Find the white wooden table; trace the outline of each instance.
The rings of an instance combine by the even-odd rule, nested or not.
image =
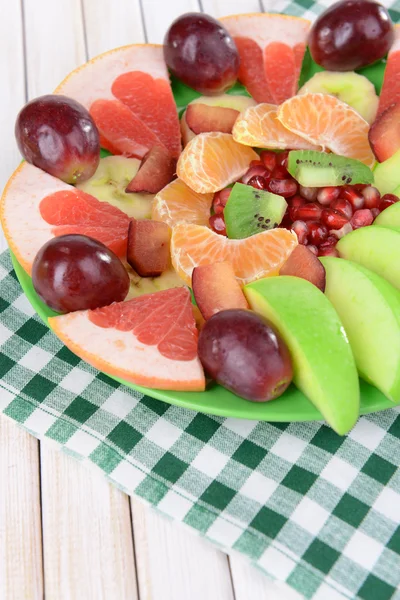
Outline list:
[[[40,443],[5,417],[0,417],[0,600],[65,600],[136,600],[287,600],[300,597],[288,588],[271,583],[239,557],[229,558],[179,525],[169,522],[109,485],[105,480],[45,443]],[[51,92],[67,73],[90,57],[114,47],[137,42],[161,42],[168,24],[182,12],[203,10],[216,16],[234,13],[259,11],[263,4],[256,0],[141,0],[0,0],[0,82],[0,130],[2,145],[0,165],[0,185],[1,189],[20,159],[14,139],[15,115],[28,99]],[[263,7],[266,11],[278,3],[265,1]],[[7,246],[0,233],[0,251]]]

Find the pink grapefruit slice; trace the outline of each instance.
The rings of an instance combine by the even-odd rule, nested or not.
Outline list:
[[[203,370],[197,355],[197,344],[198,334],[192,309],[190,294],[187,288],[176,288],[147,295],[94,310],[76,312],[49,318],[49,325],[70,350],[96,368],[107,373],[138,385],[161,389],[188,391],[204,391],[205,381]]]
[[[88,108],[99,127],[103,146],[112,152],[141,158],[156,144],[163,144],[174,157],[178,158],[181,148],[180,129],[178,115],[169,80],[168,72],[163,57],[162,45],[144,44],[125,46],[99,55],[74,71],[58,86],[55,92],[74,98]]]
[[[400,103],[400,24],[397,25],[395,25],[395,40],[388,55],[383,84],[380,96],[378,111],[378,116],[391,105],[396,103]]]
[[[240,68],[238,77],[241,82],[256,101],[274,104],[279,104],[296,94],[310,25],[309,20],[284,15],[263,13],[235,15],[220,19],[234,39],[238,48],[240,57]]]
[[[13,174],[4,191],[0,206],[0,218],[8,244],[23,268],[30,274],[34,258],[43,244],[53,237],[70,233],[84,234],[101,241],[122,258],[126,255],[128,229],[130,218],[117,208],[67,184],[30,164],[24,162]]]

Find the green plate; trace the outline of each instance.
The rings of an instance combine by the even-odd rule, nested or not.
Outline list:
[[[117,377],[112,378],[128,387],[165,402],[186,408],[210,414],[255,420],[276,421],[281,422],[323,420],[322,415],[296,387],[292,385],[281,397],[273,401],[265,403],[251,403],[240,398],[218,385],[214,385],[204,392],[183,392],[156,390],[136,386]],[[15,257],[11,254],[12,261],[19,281],[27,297],[35,310],[44,322],[48,324],[48,317],[56,315],[39,298],[35,292],[31,279],[19,264]],[[393,407],[393,403],[375,388],[360,379],[361,391],[361,415]],[[172,82],[174,95],[178,108],[182,109],[199,94],[174,78]],[[381,88],[384,70],[384,60],[362,71],[374,84],[379,94]],[[301,84],[308,80],[313,74],[321,69],[312,61],[311,57],[307,51],[303,65],[301,77]],[[241,85],[237,84],[228,92],[234,94],[247,93]]]

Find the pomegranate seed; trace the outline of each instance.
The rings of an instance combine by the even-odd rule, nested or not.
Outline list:
[[[299,190],[300,195],[308,201],[313,202],[311,201],[316,201],[318,192],[318,188],[310,187],[305,187],[300,185]]]
[[[296,214],[298,219],[303,220],[319,220],[322,212],[322,207],[318,203],[314,202],[312,203],[308,203],[296,208]]]
[[[343,214],[336,210],[330,209],[324,209],[321,214],[321,219],[322,223],[326,225],[330,230],[337,230],[344,226],[349,221]]]
[[[247,183],[247,185],[251,186],[257,189],[259,189],[266,190],[268,187],[268,183],[267,179],[260,175],[256,175],[251,178]]]
[[[335,247],[332,244],[331,246],[321,247],[319,249],[318,256],[328,256],[339,257],[339,254]]]
[[[210,228],[215,232],[218,234],[226,236],[226,229],[225,222],[224,218],[222,214],[213,214],[209,219]]]
[[[231,192],[231,188],[226,188],[214,194],[213,204],[213,208],[214,212],[218,214],[223,212]]]
[[[306,222],[299,220],[295,220],[290,228],[296,233],[298,240],[299,244],[307,245],[308,243],[308,226]]]
[[[288,208],[279,226],[280,228],[291,229],[292,227],[292,218],[291,220],[288,210],[289,210]]]
[[[268,170],[272,171],[275,167],[277,163],[277,157],[276,153],[269,151],[265,151],[261,152],[260,157],[264,165]]]
[[[268,188],[270,192],[280,195],[286,198],[290,197],[296,194],[298,187],[296,181],[293,179],[281,179],[271,178],[268,184]]]
[[[356,211],[350,221],[353,229],[357,229],[363,227],[371,225],[374,219],[373,215],[370,209],[361,209]]]
[[[337,239],[334,235],[333,237],[331,234],[320,244],[320,248],[323,248],[331,246],[335,246],[337,242]]]
[[[396,195],[392,194],[385,194],[381,199],[381,201],[379,205],[379,208],[381,212],[390,206],[399,201],[399,199]]]
[[[318,256],[318,250],[317,246],[313,245],[308,245],[307,248],[317,256]]]
[[[249,166],[251,167],[258,166],[264,166],[262,161],[260,160],[253,160],[251,161]]]
[[[340,239],[352,231],[352,227],[349,221],[339,229],[335,230],[331,230],[330,234],[332,234],[339,239]]]
[[[309,229],[308,239],[309,243],[313,245],[318,246],[328,237],[328,230],[326,226],[317,221],[313,221],[307,224]]]
[[[368,184],[354,184],[353,186],[355,190],[360,191],[362,192],[367,186],[368,188]]]
[[[277,164],[284,167],[286,169],[288,164],[288,160],[289,150],[278,153],[276,157],[277,161]]]
[[[380,213],[381,212],[379,208],[374,208],[370,209],[372,214],[374,218],[375,219]]]
[[[338,198],[331,203],[331,209],[336,210],[343,214],[347,219],[351,219],[353,215],[353,208],[350,202],[347,200],[343,198]]]
[[[362,193],[349,186],[344,186],[342,190],[340,195],[347,200],[352,204],[354,210],[358,210],[363,208],[365,203],[364,197]]]
[[[324,206],[328,206],[335,200],[339,197],[340,193],[340,187],[331,187],[327,186],[327,187],[320,188],[317,194],[317,198],[318,202]]]
[[[306,203],[305,199],[301,196],[297,194],[296,194],[288,200],[288,204],[292,207],[297,207],[305,205]]]
[[[287,169],[282,166],[278,165],[273,169],[272,173],[272,177],[276,179],[286,179],[290,177],[289,173],[288,173]]]
[[[247,184],[252,177],[259,175],[267,179],[268,179],[270,175],[266,168],[262,165],[258,165],[256,166],[252,166],[246,173],[242,178],[241,181],[243,184]]]
[[[381,198],[379,191],[373,186],[367,186],[362,190],[362,194],[364,197],[365,203],[365,207],[369,209],[378,208]]]

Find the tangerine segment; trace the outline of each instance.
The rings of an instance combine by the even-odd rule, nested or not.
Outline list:
[[[187,288],[175,288],[144,296],[91,311],[80,311],[50,318],[49,324],[59,338],[77,355],[99,369],[111,375],[117,376],[135,384],[161,389],[193,391],[203,391],[205,386],[204,373],[197,355],[197,341],[198,335],[192,310],[190,294]]]
[[[395,40],[388,55],[383,84],[380,96],[378,114],[379,115],[391,105],[400,102],[400,24],[395,25]]]
[[[179,223],[185,222],[200,225],[208,225],[210,215],[210,211],[213,198],[213,194],[200,194],[194,191],[190,188],[180,179],[175,179],[158,193],[155,197],[152,206],[152,219],[158,221],[162,221],[172,227]]]
[[[180,157],[177,164],[177,176],[194,191],[202,194],[216,192],[242,177],[248,169],[250,162],[259,158],[255,151],[236,142],[231,134],[227,134],[216,132],[211,132],[198,135],[187,144]]]
[[[256,106],[248,108],[245,112],[240,114],[233,128],[232,135],[237,142],[254,147],[276,149],[298,149],[317,150],[321,147],[312,144],[284,127],[277,117],[277,106],[265,103],[261,103]]]
[[[239,52],[241,64],[238,77],[258,103],[263,102],[279,104],[296,93],[310,25],[308,20],[276,14],[255,14],[236,15],[220,19],[234,38]]]
[[[90,109],[90,113],[98,127],[101,138],[102,146],[115,153],[131,157],[143,158],[148,151],[155,145],[161,145],[161,141],[155,133],[137,116],[124,104],[118,100],[105,100],[99,99],[94,102]]]
[[[226,261],[231,263],[238,281],[243,285],[260,278],[279,274],[280,269],[298,243],[296,234],[288,230],[279,228],[265,231],[244,239],[229,239],[214,232],[207,227],[190,224],[179,224],[173,228],[171,243],[171,257],[173,265],[179,276],[190,286],[194,267]]]
[[[41,246],[55,236],[67,233],[78,233],[88,235],[103,242],[120,255],[125,253],[129,221],[129,217],[118,209],[89,195],[67,184],[36,167],[24,162],[14,173],[7,184],[1,200],[0,211],[1,222],[8,243],[18,261],[30,275],[33,261]]]
[[[323,150],[328,149],[336,154],[356,159],[372,167],[375,161],[368,139],[369,125],[353,108],[331,95],[317,93],[310,93],[296,96],[284,102],[278,109],[278,118],[283,125],[292,132],[313,144],[321,146]]]
[[[138,71],[121,74],[114,82],[112,86],[112,92],[123,103],[158,136],[173,157],[178,158],[181,151],[181,140],[178,114],[169,82],[163,79],[155,79],[147,73]]]

